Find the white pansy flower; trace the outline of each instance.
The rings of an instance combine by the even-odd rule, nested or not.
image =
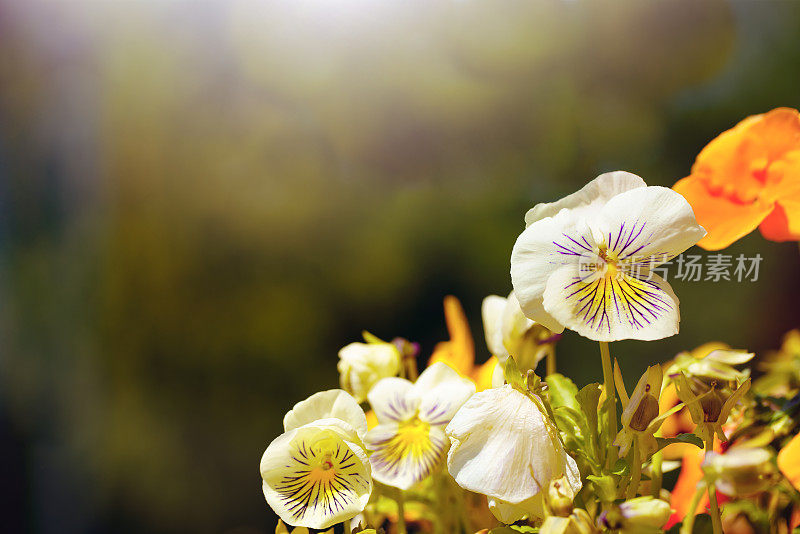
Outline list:
[[[447,464],[450,473],[462,488],[489,496],[493,513],[503,522],[512,522],[526,515],[542,517],[544,494],[552,480],[564,477],[574,492],[579,491],[582,485],[577,464],[565,451],[558,435],[558,431],[542,410],[541,400],[532,393],[525,394],[509,385],[476,393],[461,407],[445,430],[451,441]]]
[[[523,371],[536,368],[537,364],[546,356],[558,336],[554,336],[553,332],[525,316],[513,291],[505,298],[495,295],[487,296],[482,303],[482,316],[487,347],[492,354],[497,357],[501,365],[504,365],[509,355],[513,355],[519,369]]]
[[[366,416],[356,400],[342,390],[331,390],[316,394],[297,404],[284,418],[284,432],[268,446],[262,457],[260,467],[264,495],[268,503],[284,522],[309,528],[324,529],[355,516],[363,510],[369,499],[372,488],[371,468],[362,438],[367,428]]]
[[[390,343],[378,342],[364,343],[355,342],[346,346],[339,351],[339,358],[338,367],[341,387],[352,394],[359,402],[363,402],[372,387],[383,378],[397,375],[401,369],[402,361],[400,352],[396,346]]]
[[[654,340],[677,334],[679,321],[679,302],[670,285],[653,271],[654,267],[673,258],[693,245],[706,234],[697,223],[691,207],[681,195],[668,188],[646,186],[640,177],[621,171],[601,175],[578,192],[554,203],[535,206],[526,217],[527,227],[517,239],[511,256],[511,275],[515,293],[526,316],[556,332],[569,328],[590,339],[607,342],[624,339]]]
[[[475,391],[475,384],[461,376],[443,362],[437,362],[425,370],[415,383],[396,377],[386,378],[377,383],[369,395],[369,401],[380,423],[366,434],[365,442],[372,453],[370,460],[375,480],[391,486],[407,489],[425,478],[436,469],[444,458],[449,444],[444,429],[458,409]]]

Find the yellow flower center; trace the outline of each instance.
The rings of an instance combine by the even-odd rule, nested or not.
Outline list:
[[[620,270],[618,264],[618,257],[616,253],[608,250],[607,246],[601,244],[598,254],[605,263],[605,278],[616,278]]]

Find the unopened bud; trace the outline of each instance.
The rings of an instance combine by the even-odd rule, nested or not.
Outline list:
[[[591,521],[591,519],[586,511],[582,509],[576,509],[567,517],[550,516],[546,518],[540,529],[540,534],[595,534],[597,531]]]
[[[768,450],[761,448],[733,448],[722,454],[711,452],[707,454],[702,466],[706,474],[711,478],[722,493],[732,496],[745,496],[766,491],[775,481],[777,474],[776,468],[772,461],[772,455]]]
[[[574,491],[565,476],[550,482],[548,489],[546,501],[552,515],[567,517],[571,514],[573,507]]]
[[[602,513],[598,519],[599,526],[612,530],[618,530],[624,533],[640,532],[643,527],[653,529],[660,529],[670,518],[672,511],[669,504],[665,501],[648,496],[644,496],[628,500]]]
[[[647,496],[631,499],[620,504],[619,509],[625,520],[627,526],[647,526],[655,528],[661,528],[670,518],[672,511],[669,504],[662,500]]]

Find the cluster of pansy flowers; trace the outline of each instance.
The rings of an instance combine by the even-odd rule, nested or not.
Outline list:
[[[416,373],[420,346],[400,338],[387,342],[365,332],[364,343],[350,343],[339,352],[340,389],[320,392],[295,405],[284,417],[284,433],[270,443],[261,460],[262,489],[269,505],[281,517],[278,533],[324,529],[343,523],[346,532],[374,533],[389,525],[390,532],[488,533],[656,533],[672,527],[684,534],[693,532],[698,514],[708,513],[713,532],[789,532],[800,521],[800,331],[789,332],[782,348],[759,363],[760,375],[754,383],[746,367],[755,354],[713,342],[646,369],[629,396],[618,363],[611,359],[609,342],[628,339],[653,341],[679,333],[679,301],[672,287],[654,270],[696,244],[716,251],[758,227],[766,237],[780,241],[800,239],[800,113],[782,108],[747,119],[713,141],[700,153],[689,177],[670,188],[647,186],[639,176],[621,171],[602,174],[571,196],[532,207],[511,254],[511,294],[485,298],[481,311],[490,360],[476,366],[474,342],[463,310],[455,296],[445,298],[445,316],[451,340],[438,344],[421,374]],[[556,346],[565,328],[599,343],[604,381],[580,388],[556,370]],[[681,469],[672,490],[665,488],[665,472]]]

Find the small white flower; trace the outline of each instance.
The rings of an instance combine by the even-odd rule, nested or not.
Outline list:
[[[482,305],[482,315],[487,346],[490,352],[497,357],[501,365],[504,365],[509,355],[513,355],[518,367],[522,371],[536,368],[537,364],[545,357],[555,341],[553,332],[525,316],[513,291],[505,298],[493,294],[485,298]]]
[[[296,405],[284,418],[284,432],[268,446],[262,457],[260,466],[263,492],[268,503],[284,522],[309,528],[324,529],[350,518],[361,512],[368,502],[372,488],[371,469],[362,439],[367,427],[365,414],[356,401],[343,390],[332,390],[316,394]]]
[[[565,476],[573,491],[578,492],[582,485],[577,464],[565,451],[553,423],[547,419],[541,408],[541,400],[533,394],[525,394],[508,385],[474,394],[459,410],[445,430],[452,442],[448,458],[448,470],[459,485],[465,489],[489,496],[493,513],[503,522],[511,522],[525,515],[542,516],[544,494],[551,481]]]
[[[391,486],[407,489],[422,480],[435,470],[444,458],[449,444],[444,429],[458,409],[475,391],[475,385],[470,380],[459,377],[458,373],[442,362],[437,362],[425,370],[414,383],[398,377],[386,378],[377,383],[369,394],[369,401],[380,423],[367,433],[365,440],[368,448],[373,452],[370,458],[375,480]]]
[[[556,332],[569,328],[588,338],[599,341],[612,341],[624,339],[654,340],[677,334],[679,321],[679,302],[670,285],[653,271],[655,266],[670,260],[696,243],[706,232],[696,221],[691,207],[681,195],[665,187],[648,187],[638,176],[621,171],[601,175],[576,193],[554,203],[537,205],[526,216],[527,227],[518,238],[512,253],[511,274],[515,293],[526,316]]]
[[[361,343],[355,342],[346,346],[339,351],[340,360],[337,367],[339,371],[341,387],[352,394],[359,402],[363,402],[374,385],[383,378],[397,375],[401,368],[401,355],[396,346],[390,343],[380,342]]]

